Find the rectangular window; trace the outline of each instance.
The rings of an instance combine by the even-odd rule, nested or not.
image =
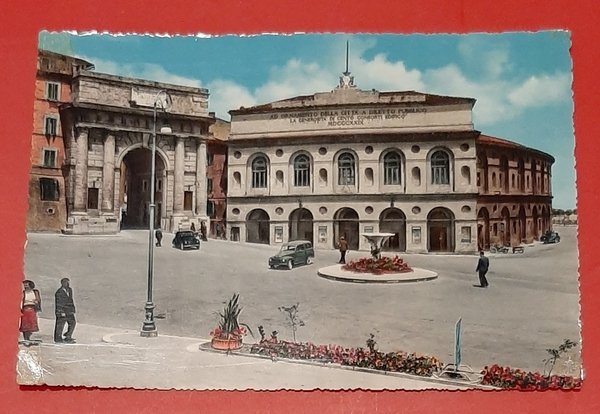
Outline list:
[[[190,211],[192,210],[193,200],[193,192],[191,191],[184,191],[184,210],[186,211]]]
[[[252,187],[255,188],[266,188],[266,171],[253,171],[252,174]]]
[[[59,99],[59,84],[54,82],[47,82],[46,87],[46,98],[49,100],[54,101],[58,101]]]
[[[354,185],[355,183],[354,167],[340,167],[339,172],[339,179],[338,184],[341,185]]]
[[[449,184],[449,177],[447,168],[444,166],[433,166],[432,169],[432,183],[435,184]]]
[[[58,181],[54,179],[46,178],[40,178],[40,199],[43,201],[59,201],[59,190]]]
[[[55,150],[51,150],[45,149],[44,152],[43,157],[44,155],[43,164],[44,167],[53,168],[56,166],[56,155],[57,151]]]
[[[387,185],[399,185],[400,183],[400,174],[399,167],[396,165],[386,165],[384,171],[384,184]]]
[[[99,192],[98,188],[88,188],[88,192],[87,209],[90,210],[98,210]]]
[[[56,118],[52,117],[46,117],[45,120],[44,132],[46,136],[47,135],[53,136],[57,135],[57,129],[58,121]]]
[[[213,179],[209,178],[207,180],[207,193],[212,193],[213,189]]]

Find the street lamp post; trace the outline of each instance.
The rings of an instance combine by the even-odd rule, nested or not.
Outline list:
[[[153,125],[151,147],[151,166],[150,189],[149,212],[149,228],[147,278],[147,300],[145,304],[145,317],[140,335],[143,337],[155,337],[159,335],[154,320],[154,312],[155,306],[153,302],[153,281],[154,259],[154,231],[155,209],[155,175],[156,163],[155,159],[156,153],[156,135],[157,113],[157,104],[159,104],[164,112],[170,104],[170,97],[165,90],[161,90],[155,96],[153,102]],[[167,133],[171,132],[169,128],[162,127],[161,132]],[[159,99],[161,95],[165,95],[164,101]]]

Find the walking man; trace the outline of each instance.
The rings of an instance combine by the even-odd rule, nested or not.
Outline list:
[[[157,228],[155,232],[156,242],[156,247],[161,247],[161,243],[163,236],[162,232],[160,228],[161,227]]]
[[[484,288],[488,287],[488,282],[486,278],[486,274],[489,268],[489,258],[484,255],[484,250],[480,251],[480,255],[477,266],[476,271],[479,275],[480,287]]]
[[[75,307],[73,299],[73,292],[70,286],[70,280],[66,277],[61,280],[61,287],[55,292],[55,310],[56,320],[54,334],[54,342],[59,343],[74,343],[75,341],[72,337],[72,335],[76,325],[75,314]],[[63,339],[63,334],[65,323],[69,324]]]
[[[345,264],[345,258],[348,247],[348,244],[344,236],[341,236],[338,245],[340,253],[340,258],[339,263],[341,264]]]

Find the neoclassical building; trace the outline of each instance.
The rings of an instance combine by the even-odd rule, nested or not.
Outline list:
[[[341,235],[345,236],[351,249],[367,250],[369,245],[361,233],[385,232],[394,234],[385,247],[393,251],[420,252],[473,252],[494,242],[514,242],[535,238],[549,223],[546,217],[551,201],[549,179],[552,156],[502,140],[484,136],[473,128],[472,112],[476,99],[433,95],[413,91],[387,92],[358,90],[349,73],[345,72],[334,90],[231,111],[231,131],[229,139],[227,217],[229,239],[237,241],[276,244],[296,239],[309,239],[319,248],[334,248]]]
[[[188,228],[194,222],[197,229],[201,220],[208,221],[207,212],[206,169],[209,128],[214,121],[214,114],[208,112],[208,91],[204,89],[180,86],[80,70],[75,72],[71,81],[72,101],[59,107],[66,153],[63,169],[65,178],[67,213],[65,232],[75,234],[116,233],[122,228],[147,228],[149,218],[149,197],[151,178],[151,136],[154,126],[154,105],[157,101],[156,181],[155,185],[156,225],[167,231]]]

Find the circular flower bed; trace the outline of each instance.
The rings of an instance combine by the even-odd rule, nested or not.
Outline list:
[[[382,257],[378,259],[370,258],[362,258],[357,260],[353,260],[341,267],[344,270],[360,273],[370,273],[378,275],[389,273],[405,273],[414,271],[403,259],[398,256],[392,257]]]

